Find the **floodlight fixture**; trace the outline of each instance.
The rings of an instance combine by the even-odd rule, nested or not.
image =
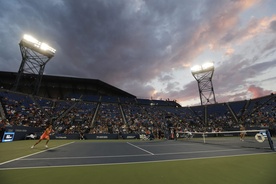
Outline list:
[[[204,63],[203,65],[196,65],[191,68],[191,72],[194,74],[206,72],[214,70],[214,64],[211,62],[206,62],[208,63]]]
[[[36,39],[30,35],[25,34],[23,37],[23,40],[28,41],[34,44],[37,44],[37,46],[40,42]]]
[[[31,35],[25,34],[21,40],[19,44],[22,57],[22,61],[19,69],[18,72],[15,84],[13,88],[16,92],[18,89],[19,83],[23,73],[30,74],[34,75],[33,76],[34,81],[30,81],[30,88],[33,89],[33,94],[35,95],[38,93],[43,74],[45,67],[47,63],[54,55],[56,51],[55,49],[51,47],[47,44],[39,41]]]
[[[196,65],[191,68],[192,73],[196,73],[202,70],[202,66],[200,65]]]
[[[208,62],[204,64],[203,63],[202,68],[204,70],[213,70],[214,68],[214,64],[212,62]]]
[[[212,78],[214,71],[214,63],[210,62],[209,62],[202,65],[196,65],[191,68],[191,72],[194,77],[198,83],[199,94],[201,103],[201,105],[216,103],[215,95],[212,82]]]
[[[48,57],[53,57],[56,51],[55,49],[51,47],[47,44],[43,42],[38,41],[38,40],[30,35],[25,34],[23,37],[23,38],[20,43],[22,45],[39,53]]]

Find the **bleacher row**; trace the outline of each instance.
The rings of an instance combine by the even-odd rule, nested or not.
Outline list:
[[[11,125],[37,127],[43,127],[50,123],[54,125],[56,133],[69,134],[81,133],[94,134],[98,134],[102,133],[109,134],[117,134],[142,133],[149,130],[158,137],[158,132],[164,132],[173,127],[181,131],[187,130],[192,131],[217,131],[238,128],[241,123],[248,127],[268,127],[276,129],[276,99],[274,94],[255,99],[200,106],[186,107],[179,106],[175,101],[164,100],[137,99],[97,96],[85,96],[76,94],[68,96],[64,100],[58,99],[49,99],[10,91],[2,89],[0,91],[0,125]]]

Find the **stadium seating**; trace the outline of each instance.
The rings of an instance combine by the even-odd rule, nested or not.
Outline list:
[[[274,94],[255,99],[201,106],[185,107],[180,107],[175,101],[167,101],[147,99],[138,99],[121,97],[78,95],[76,94],[69,96],[67,100],[51,99],[34,96],[1,89],[0,96],[1,107],[4,111],[1,115],[0,123],[4,123],[3,120],[7,119],[10,125],[20,125],[38,127],[42,127],[51,121],[57,128],[57,133],[71,134],[81,132],[93,134],[102,133],[115,133],[120,134],[152,132],[157,138],[157,131],[161,130],[164,132],[169,131],[171,127],[176,127],[180,131],[187,129],[194,131],[210,131],[226,129],[237,128],[240,123],[244,123],[250,127],[275,127],[276,109],[276,100]]]

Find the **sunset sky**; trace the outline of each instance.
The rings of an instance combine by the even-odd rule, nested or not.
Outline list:
[[[98,79],[134,95],[138,98],[166,99],[175,100],[183,106],[196,105],[200,103],[197,83],[189,70],[192,66],[210,61],[214,62],[215,70],[213,78],[213,84],[217,102],[224,102],[251,99],[270,94],[276,92],[276,0],[271,0],[23,0],[0,0],[0,71],[17,72],[22,59],[18,44],[22,38],[24,34],[29,34],[53,47],[57,50],[55,55],[46,66],[45,75],[67,76],[83,78]]]

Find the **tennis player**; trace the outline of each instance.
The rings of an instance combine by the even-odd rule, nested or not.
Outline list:
[[[243,131],[241,132],[240,133],[240,140],[243,141],[244,141],[245,136],[246,132],[245,131],[245,127],[242,125],[240,125],[240,131]]]
[[[54,132],[52,128],[52,125],[49,125],[44,132],[40,137],[40,139],[30,148],[33,148],[38,144],[44,139],[46,139],[47,140],[45,146],[47,148],[49,147],[47,145],[50,139],[50,135],[53,131]]]

